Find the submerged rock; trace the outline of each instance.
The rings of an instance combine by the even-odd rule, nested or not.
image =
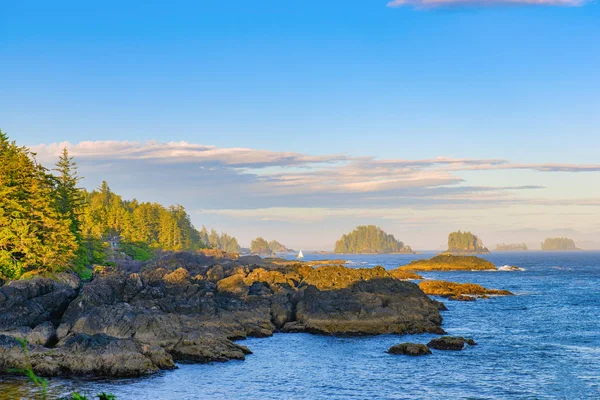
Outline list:
[[[473,339],[469,338],[457,337],[447,336],[443,336],[432,340],[426,345],[430,348],[438,350],[462,350],[466,344],[473,346],[477,344]]]
[[[470,296],[459,294],[460,295],[449,296],[448,299],[454,301],[458,301],[469,302],[476,301],[476,298],[472,296]],[[482,295],[481,298],[485,298]],[[488,297],[486,296],[485,296],[486,299]]]
[[[422,344],[408,343],[403,343],[390,347],[387,352],[390,354],[394,354],[416,356],[427,355],[432,354],[430,349],[426,345]]]

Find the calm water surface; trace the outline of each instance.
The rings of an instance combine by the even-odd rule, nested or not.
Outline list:
[[[449,310],[443,313],[443,327],[449,334],[473,337],[480,345],[458,352],[440,352],[424,357],[392,356],[384,353],[390,346],[405,341],[425,343],[436,335],[419,335],[340,338],[302,334],[277,334],[267,339],[249,339],[243,342],[255,352],[245,360],[203,365],[182,365],[176,370],[137,380],[97,381],[52,379],[50,389],[53,396],[76,390],[90,394],[103,391],[112,393],[121,399],[444,399],[600,399],[600,252],[554,253],[529,252],[525,253],[497,253],[485,256],[498,266],[513,265],[526,269],[520,272],[476,272],[424,273],[425,278],[438,278],[460,282],[475,282],[491,288],[508,289],[517,295],[473,302],[445,302]],[[384,266],[389,269],[408,263],[412,259],[429,257],[433,254],[416,255],[345,256],[353,267]],[[0,378],[0,399],[32,398],[33,394],[22,382],[13,378]],[[324,259],[327,255],[307,255],[306,259]]]

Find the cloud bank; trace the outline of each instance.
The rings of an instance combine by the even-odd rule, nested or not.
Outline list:
[[[483,226],[549,228],[548,223],[564,225],[578,223],[579,228],[589,226],[590,217],[599,216],[600,190],[593,185],[576,193],[571,190],[573,180],[596,182],[600,164],[538,163],[518,163],[505,159],[437,157],[418,159],[383,159],[371,156],[356,156],[344,154],[314,155],[295,152],[282,152],[248,148],[231,148],[184,142],[89,141],[73,144],[67,142],[44,144],[31,147],[43,164],[49,166],[55,163],[63,147],[67,147],[79,166],[85,188],[94,189],[105,179],[115,191],[125,197],[168,204],[182,203],[192,214],[196,225],[213,226],[238,236],[242,242],[247,242],[258,234],[286,239],[291,246],[300,245],[307,249],[312,244],[335,242],[336,236],[358,224],[375,223],[402,237],[402,228],[411,238],[420,233],[424,244],[433,232],[439,232],[441,242],[449,229],[476,229],[477,224]],[[410,242],[419,246],[418,238]],[[307,244],[301,240],[315,240]]]

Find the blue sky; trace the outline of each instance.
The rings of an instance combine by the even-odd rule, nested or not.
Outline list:
[[[234,233],[244,241],[259,234],[281,238],[296,246],[329,248],[337,236],[357,223],[375,222],[410,243],[427,247],[441,246],[448,229],[474,226],[487,242],[509,241],[513,233],[535,227],[542,236],[554,229],[572,229],[585,240],[594,240],[600,226],[599,200],[599,170],[564,167],[600,164],[600,3],[592,1],[573,6],[467,3],[441,6],[410,1],[399,7],[386,7],[386,0],[228,2],[207,0],[162,2],[61,2],[23,1],[4,4],[0,13],[0,128],[22,144],[33,145],[68,142],[75,152],[81,141],[158,142],[168,153],[141,159],[114,156],[115,143],[100,145],[98,155],[80,152],[85,186],[94,187],[106,172],[114,189],[130,197],[182,204],[192,213],[196,225],[205,224]],[[232,166],[230,158],[194,156],[179,163],[167,142],[214,146],[233,157],[226,149],[245,148],[255,151],[251,165]],[[519,168],[465,168],[465,164],[423,165],[401,170],[356,161],[360,156],[380,160],[429,160],[439,157],[456,159],[501,160]],[[154,180],[147,163],[164,164],[172,165],[173,185]],[[302,161],[294,165],[282,161],[281,152],[291,152],[307,157],[322,156],[324,164]],[[301,196],[288,190],[290,176],[311,195]],[[461,191],[460,212],[455,211],[459,200],[437,192],[450,188]],[[473,202],[482,201],[482,186],[488,187],[485,204],[471,210]],[[526,167],[522,164],[562,166],[549,171]],[[275,157],[278,161],[266,167],[255,157]],[[514,212],[527,214],[528,218],[507,223]],[[131,183],[131,171],[138,169],[136,184]],[[299,181],[297,175],[308,171],[314,174]],[[346,160],[332,160],[332,155],[344,155]],[[352,172],[338,169],[353,163]],[[362,182],[355,177],[368,170]],[[321,178],[331,189],[317,185]],[[250,196],[254,201],[231,200]],[[185,172],[202,168],[202,174]],[[491,216],[483,221],[478,212]],[[370,178],[377,186],[365,185]]]

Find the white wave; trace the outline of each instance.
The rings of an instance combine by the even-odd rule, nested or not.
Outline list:
[[[498,268],[498,271],[525,271],[525,269],[523,268],[517,267],[515,266],[505,265]]]

